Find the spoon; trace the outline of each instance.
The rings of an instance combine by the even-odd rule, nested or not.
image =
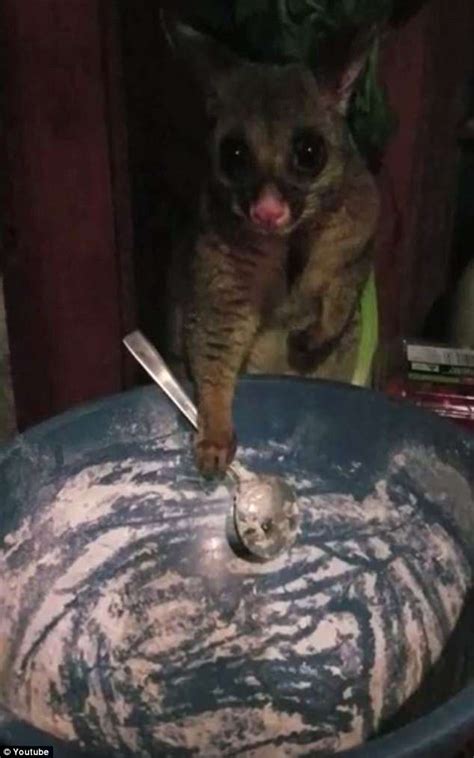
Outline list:
[[[227,469],[236,486],[233,514],[235,529],[240,540],[249,553],[260,560],[268,560],[274,558],[293,544],[297,537],[299,526],[299,510],[295,495],[289,485],[279,477],[251,472],[235,460]],[[140,331],[133,331],[122,340],[129,351],[187,419],[194,428],[198,430],[198,418],[197,409],[173,375],[160,355]]]

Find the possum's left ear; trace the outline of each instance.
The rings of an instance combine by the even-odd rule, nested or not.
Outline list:
[[[316,69],[316,75],[323,99],[331,106],[344,116],[347,112],[350,100],[358,80],[365,66],[378,29],[374,26],[363,31],[348,29],[338,34],[337,39],[327,43],[319,53],[320,62]]]
[[[184,62],[198,83],[207,99],[214,99],[218,94],[219,84],[231,71],[243,62],[229,49],[206,34],[202,33],[187,25],[173,19],[161,11],[161,24],[167,39],[176,56]]]

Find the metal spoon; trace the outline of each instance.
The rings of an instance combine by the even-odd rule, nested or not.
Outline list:
[[[233,516],[235,528],[238,536],[249,553],[257,558],[267,560],[275,557],[294,543],[299,529],[299,510],[294,493],[287,483],[278,477],[267,475],[258,475],[249,471],[235,460],[229,467],[228,471],[236,485]],[[175,378],[160,355],[149,341],[138,330],[124,337],[123,342],[130,352],[188,420],[194,429],[198,430],[198,416],[196,408],[186,393]]]

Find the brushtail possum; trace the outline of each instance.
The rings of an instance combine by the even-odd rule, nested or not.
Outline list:
[[[346,62],[315,74],[302,64],[272,65],[244,61],[215,41],[185,25],[175,24],[168,35],[175,50],[187,61],[202,90],[209,122],[206,173],[196,205],[195,225],[188,238],[173,251],[169,288],[170,305],[169,355],[189,368],[195,387],[199,418],[196,454],[198,467],[206,476],[224,472],[236,449],[232,409],[235,385],[240,371],[347,378],[351,376],[357,338],[359,297],[371,269],[371,243],[378,215],[378,195],[374,180],[357,151],[347,127],[346,113],[353,87],[364,64],[366,48],[358,43],[348,47]]]

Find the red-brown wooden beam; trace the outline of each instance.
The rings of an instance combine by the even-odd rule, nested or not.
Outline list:
[[[405,25],[391,34],[384,45],[382,64],[382,79],[387,88],[391,106],[397,115],[398,127],[386,150],[379,179],[382,197],[382,204],[377,245],[377,284],[380,306],[383,338],[391,341],[403,334],[406,324],[402,305],[411,282],[408,277],[410,239],[415,218],[415,199],[413,195],[413,174],[419,164],[419,130],[424,108],[424,59],[426,15],[430,11],[426,8]]]
[[[113,191],[121,184],[122,213],[126,188],[112,173],[125,168],[114,156],[113,139],[108,123],[114,89],[108,80],[103,56],[108,54],[99,12],[101,0],[4,0],[2,13],[6,80],[6,146],[8,173],[4,278],[14,391],[19,429],[85,401],[121,390],[126,384],[121,337],[134,321],[130,307],[125,309],[124,289],[130,288],[122,267],[130,241],[129,227],[117,223]]]
[[[474,31],[474,5],[464,0],[453,0],[448,4],[443,0],[431,0],[404,26],[397,29],[384,45],[382,77],[388,89],[389,99],[398,117],[399,127],[386,152],[380,178],[382,193],[382,210],[377,249],[378,288],[384,338],[388,340],[419,334],[429,310],[448,282],[452,235],[452,221],[456,198],[456,171],[458,156],[457,131],[464,112],[463,96],[472,72],[472,35]]]

